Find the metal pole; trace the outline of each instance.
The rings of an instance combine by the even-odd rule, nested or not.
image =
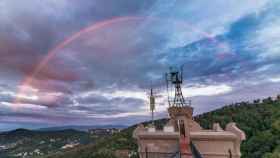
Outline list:
[[[231,149],[228,150],[229,154],[229,158],[232,158],[232,154]]]
[[[145,147],[145,158],[148,158],[148,149],[149,148]]]

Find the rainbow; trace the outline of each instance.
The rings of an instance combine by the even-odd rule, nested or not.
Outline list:
[[[20,85],[29,85],[33,82],[33,78],[39,73],[41,69],[45,67],[51,59],[55,56],[58,51],[59,50],[70,44],[77,39],[83,35],[87,33],[96,31],[100,29],[117,23],[129,21],[136,21],[143,20],[146,18],[144,17],[118,17],[99,22],[96,23],[90,26],[85,28],[74,34],[60,43],[55,47],[48,52],[47,54],[38,65],[33,72],[22,81]],[[23,86],[20,86],[20,87],[18,90],[17,94],[21,94],[23,91],[21,87]],[[20,99],[17,97],[14,102],[17,103],[18,103]]]
[[[117,23],[131,21],[139,21],[143,20],[148,19],[159,21],[163,21],[161,19],[153,17],[147,17],[131,16],[128,16],[124,17],[117,17],[107,20],[95,23],[90,26],[83,29],[67,38],[52,49],[51,49],[38,65],[30,75],[24,78],[20,85],[31,85],[33,81],[33,79],[49,62],[59,51],[61,49],[72,43],[74,41],[83,35],[87,34],[87,33],[91,32],[91,33],[103,28]],[[183,22],[186,26],[192,30],[202,34],[204,36],[214,42],[218,44],[219,47],[223,48],[224,46],[217,41],[216,40],[213,36],[200,30],[199,30],[195,27],[194,27],[183,21]],[[21,87],[23,86],[19,86],[17,94],[21,94],[23,91]],[[16,97],[14,103],[19,103],[20,99],[21,98]]]

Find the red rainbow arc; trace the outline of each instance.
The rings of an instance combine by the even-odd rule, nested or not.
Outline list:
[[[102,28],[110,26],[110,25],[122,22],[131,21],[136,21],[148,19],[152,20],[161,21],[163,21],[160,19],[155,17],[151,17],[131,16],[127,16],[123,17],[117,17],[107,20],[95,23],[90,26],[85,28],[74,34],[68,38],[67,38],[62,42],[48,52],[47,54],[30,75],[24,78],[24,79],[21,83],[21,85],[31,85],[34,77],[41,71],[56,54],[61,49],[62,49],[83,35],[87,33],[96,31]],[[185,25],[192,30],[201,34],[215,43],[220,47],[222,48],[226,47],[220,43],[211,35],[198,29],[195,27],[183,21],[183,23]],[[17,94],[21,94],[23,91],[21,87],[23,86],[19,86],[19,88]],[[19,103],[20,99],[16,96],[14,103]],[[178,21],[181,22],[182,22],[182,21]]]

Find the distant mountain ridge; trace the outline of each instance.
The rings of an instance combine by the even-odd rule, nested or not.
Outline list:
[[[43,128],[35,129],[38,131],[58,131],[62,130],[71,129],[79,131],[85,131],[85,132],[89,130],[90,129],[95,129],[100,128],[104,129],[113,128],[122,129],[127,128],[127,126],[121,125],[98,125],[86,126],[82,126],[70,125],[68,126],[57,126],[53,127]]]

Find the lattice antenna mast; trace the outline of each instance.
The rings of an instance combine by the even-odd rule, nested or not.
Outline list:
[[[183,82],[183,68],[182,66],[180,70],[174,68],[170,68],[170,72],[166,74],[167,89],[168,93],[168,98],[169,106],[183,107],[184,106],[190,106],[190,101],[187,105],[184,98],[182,92],[181,86]],[[169,96],[169,86],[172,85],[174,86],[174,93],[175,93],[173,98]]]

